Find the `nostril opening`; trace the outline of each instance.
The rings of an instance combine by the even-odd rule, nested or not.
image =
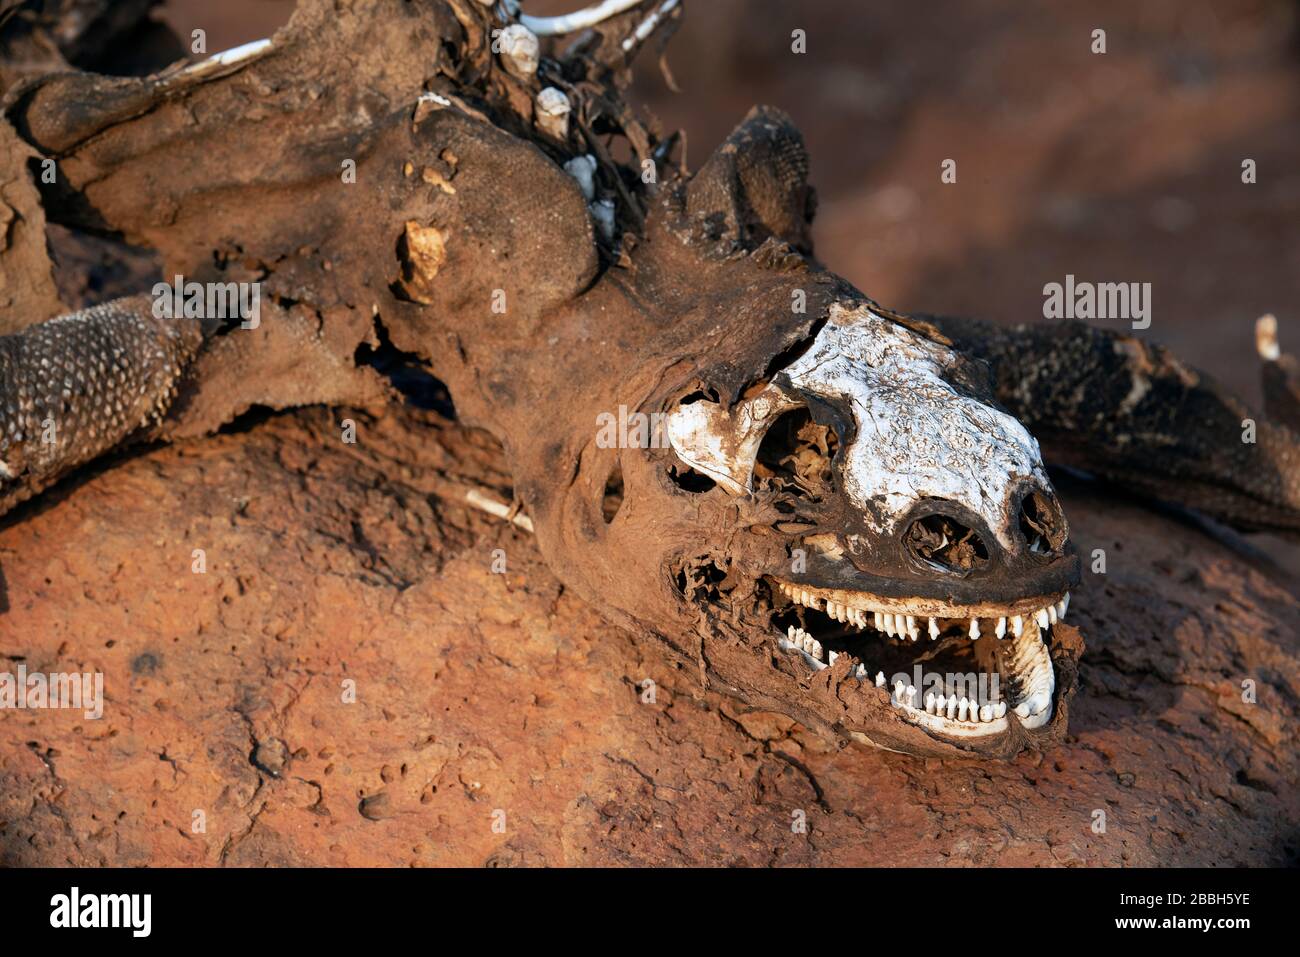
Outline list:
[[[1047,557],[1059,553],[1064,543],[1064,524],[1059,507],[1055,501],[1039,491],[1030,491],[1021,499],[1019,527],[1030,552]]]
[[[806,405],[781,414],[769,427],[758,447],[755,464],[755,475],[758,480],[766,481],[791,494],[804,497],[820,497],[828,493],[833,485],[832,462],[839,447],[839,437],[833,428],[817,423]]]
[[[932,514],[912,521],[904,537],[904,543],[911,553],[922,562],[941,571],[966,573],[986,565],[989,560],[989,553],[983,540],[974,530],[948,515]]]

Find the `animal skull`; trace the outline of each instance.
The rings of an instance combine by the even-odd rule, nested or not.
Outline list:
[[[850,655],[852,676],[869,687],[887,688],[898,715],[940,739],[961,740],[1005,735],[1013,712],[1022,729],[1038,729],[1052,719],[1055,678],[1048,647],[1051,629],[1065,613],[1077,563],[1066,551],[1067,532],[1035,441],[1017,420],[990,404],[967,360],[940,342],[863,303],[836,302],[804,352],[730,408],[696,393],[668,414],[666,433],[677,459],[736,498],[772,497],[809,526],[788,549],[800,561],[765,574],[778,646],[817,672]],[[978,666],[978,694],[943,675],[968,673]]]

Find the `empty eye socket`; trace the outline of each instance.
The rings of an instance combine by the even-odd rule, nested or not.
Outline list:
[[[832,461],[839,446],[839,438],[833,428],[815,422],[806,406],[784,412],[774,421],[765,434],[757,453],[754,472],[756,481],[767,481],[795,492],[817,497],[828,493],[832,487]]]
[[[1031,553],[1047,556],[1059,552],[1064,544],[1064,524],[1058,504],[1051,498],[1035,490],[1024,495],[1020,504],[1019,528]]]
[[[904,537],[904,544],[914,556],[924,563],[941,570],[966,573],[986,565],[989,560],[989,553],[982,539],[975,531],[952,517],[940,514],[932,514],[912,521]]]
[[[684,464],[673,464],[668,467],[669,479],[682,490],[692,493],[700,493],[709,491],[716,487],[716,481],[710,477]]]

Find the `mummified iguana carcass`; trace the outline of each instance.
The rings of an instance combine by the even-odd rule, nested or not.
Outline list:
[[[270,43],[141,80],[66,72],[22,83],[8,93],[4,112],[34,162],[53,158],[60,175],[41,191],[45,215],[72,228],[116,233],[161,252],[169,281],[261,283],[260,323],[155,316],[160,297],[141,295],[45,322],[0,339],[0,511],[9,508],[100,453],[133,439],[201,436],[252,406],[372,402],[386,386],[363,358],[380,344],[420,357],[451,392],[460,420],[499,436],[542,552],[559,578],[624,627],[657,636],[716,687],[827,733],[909,753],[1010,755],[1064,735],[1083,641],[1062,619],[1080,567],[1032,431],[1059,461],[1203,510],[1238,527],[1300,532],[1300,443],[1288,428],[1259,422],[1254,444],[1242,442],[1243,406],[1154,345],[1074,324],[1014,328],[903,316],[878,306],[813,259],[809,230],[814,204],[801,137],[782,113],[758,107],[693,176],[674,163],[676,142],[647,129],[621,97],[629,57],[653,30],[681,12],[674,0],[630,6],[613,17],[520,22],[511,5],[457,0],[305,2]],[[586,25],[539,57],[535,34],[565,32]]]

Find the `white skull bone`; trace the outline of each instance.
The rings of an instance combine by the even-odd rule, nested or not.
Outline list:
[[[734,495],[750,493],[756,455],[766,430],[784,412],[801,404],[800,394],[837,402],[851,411],[857,431],[845,451],[841,479],[844,493],[862,513],[869,528],[881,535],[895,534],[900,522],[921,499],[934,498],[957,502],[979,515],[1005,548],[1014,549],[1010,499],[1016,486],[1023,483],[1049,488],[1037,442],[1015,418],[956,390],[943,376],[960,358],[953,350],[872,311],[868,306],[833,304],[827,321],[807,351],[784,370],[794,393],[773,383],[729,412],[717,403],[702,401],[677,406],[667,418],[667,434],[674,451],[687,465],[709,476]]]

